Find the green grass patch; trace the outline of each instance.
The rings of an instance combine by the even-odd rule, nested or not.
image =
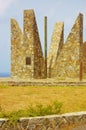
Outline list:
[[[9,118],[11,124],[12,123],[17,123],[18,119],[21,117],[31,117],[42,116],[56,114],[60,114],[61,113],[62,103],[57,101],[55,101],[49,105],[43,106],[45,105],[39,104],[35,105],[35,106],[31,104],[30,104],[26,110],[21,110],[10,112],[4,112],[6,111],[2,110],[1,106],[0,109],[0,117],[3,118]]]

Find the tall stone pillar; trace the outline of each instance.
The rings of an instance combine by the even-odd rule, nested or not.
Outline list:
[[[50,49],[48,55],[48,64],[47,62],[48,66],[48,76],[49,78],[53,78],[53,77],[57,76],[57,72],[55,75],[55,71],[56,71],[54,67],[55,66],[58,59],[58,57],[62,49],[64,41],[64,23],[62,22],[57,22],[59,23],[55,23],[54,28],[54,29],[51,40]]]
[[[70,78],[78,80],[80,79],[80,59],[81,61],[80,56],[80,52],[81,46],[83,42],[83,15],[81,14],[80,13],[76,20],[74,25],[73,26],[69,35],[64,45],[63,46],[62,50],[58,57],[55,67],[56,72],[57,74],[57,78],[61,80],[66,80]]]

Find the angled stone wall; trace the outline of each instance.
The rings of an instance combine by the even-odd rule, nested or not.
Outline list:
[[[80,52],[81,46],[83,42],[83,16],[84,15],[80,14],[79,15],[75,22],[74,26],[73,26],[69,35],[64,45],[63,46],[62,50],[59,55],[57,60],[57,64],[56,62],[54,69],[55,69],[55,75],[52,76],[56,77],[54,76],[57,75],[57,78],[62,79],[62,80],[68,78],[78,78],[79,80],[80,70]]]
[[[86,42],[84,42],[81,47],[81,56],[82,68],[82,79],[86,79]]]
[[[35,15],[33,10],[25,10],[24,13],[24,44],[26,47],[27,52],[26,56],[29,57],[27,56],[31,57],[31,62],[32,62],[31,66],[26,66],[28,67],[28,71],[27,72],[27,68],[25,73],[27,73],[29,71],[31,71],[31,74],[28,76],[35,78],[43,78],[44,72],[43,73],[44,69],[44,61],[43,56],[42,49],[39,36],[38,31],[37,25],[36,22]]]
[[[43,78],[44,72],[44,62],[42,50],[37,26],[34,11],[32,10],[25,10],[24,13],[24,34],[22,34],[18,25],[13,19],[11,22],[11,56],[12,54],[11,63],[11,74],[13,78],[21,78],[25,79],[32,78]]]
[[[11,77],[12,77],[16,78],[21,76],[22,70],[22,49],[23,39],[23,35],[21,30],[16,20],[15,19],[11,19]]]
[[[56,23],[54,27],[54,30],[52,35],[50,48],[48,56],[48,64],[47,62],[48,66],[48,77],[53,77],[53,75],[56,76],[54,73],[54,67],[55,65],[61,50],[64,42],[64,23],[62,22],[58,22],[60,23]]]
[[[80,14],[79,15],[75,22],[74,26],[73,26],[69,35],[64,45],[64,24],[63,22],[57,23],[55,24],[53,33],[51,41],[51,44],[47,60],[47,74],[49,78],[54,78],[63,80],[67,78],[74,78],[79,79],[81,74],[84,77],[86,77],[86,71],[85,49],[85,42],[83,45],[83,16],[84,15]],[[43,55],[37,26],[36,21],[35,15],[33,10],[25,10],[24,13],[24,31],[23,35],[22,32],[16,20],[12,19],[11,20],[11,65],[11,77],[16,78],[24,78],[22,79],[34,78],[38,79],[39,78],[44,78],[45,72],[44,59]],[[83,67],[82,65],[83,63]]]

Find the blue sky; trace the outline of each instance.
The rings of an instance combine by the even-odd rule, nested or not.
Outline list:
[[[11,45],[10,38],[10,20],[11,18],[15,18],[18,22],[22,30],[23,30],[23,11],[26,9],[34,9],[36,16],[36,18],[38,26],[42,47],[43,45],[43,36],[44,36],[43,32],[44,28],[43,24],[44,20],[44,16],[47,16],[48,18],[48,46],[50,45],[51,35],[52,35],[53,27],[55,23],[55,22],[64,21],[65,27],[65,40],[73,25],[75,20],[80,12],[83,13],[84,17],[84,36],[83,38],[85,42],[86,38],[86,0],[0,0],[0,73],[5,72],[10,72],[10,62],[11,64],[10,57],[11,52],[10,49]]]

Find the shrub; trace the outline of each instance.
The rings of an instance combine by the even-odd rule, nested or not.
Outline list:
[[[34,106],[31,104],[30,104],[26,110],[12,111],[14,112],[8,113],[10,112],[6,113],[3,111],[2,110],[1,106],[0,109],[0,117],[9,118],[10,123],[13,124],[17,123],[18,119],[21,117],[29,117],[42,116],[55,114],[59,114],[61,112],[62,104],[61,102],[56,101],[54,102],[49,105],[43,106],[45,105],[39,104],[38,104]]]
[[[28,109],[29,115],[30,116],[42,116],[54,114],[57,114],[61,112],[62,104],[61,102],[56,101],[51,104],[46,106],[41,105],[43,104],[37,104],[34,108],[33,105],[30,105]]]

